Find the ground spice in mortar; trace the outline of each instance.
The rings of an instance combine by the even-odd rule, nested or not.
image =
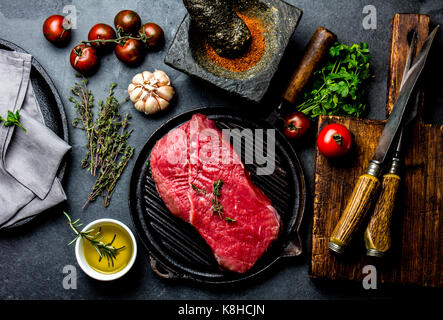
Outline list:
[[[207,42],[205,42],[204,46],[207,56],[215,63],[233,72],[242,72],[251,68],[256,65],[263,55],[265,48],[265,39],[263,35],[263,25],[259,19],[245,15],[241,13],[237,13],[240,18],[245,22],[251,33],[251,41],[248,48],[241,56],[234,58],[226,58],[219,56]]]

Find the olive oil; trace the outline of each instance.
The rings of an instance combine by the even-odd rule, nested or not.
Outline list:
[[[110,274],[118,272],[124,268],[130,262],[133,252],[133,248],[131,238],[127,231],[125,229],[118,225],[110,223],[105,223],[96,228],[91,234],[93,235],[100,230],[100,233],[103,237],[102,242],[106,244],[110,243],[113,239],[115,234],[115,238],[111,245],[116,248],[125,247],[119,251],[115,258],[112,262],[104,257],[101,259],[97,251],[89,241],[84,241],[83,244],[84,255],[87,262],[91,268],[98,272],[106,274]]]

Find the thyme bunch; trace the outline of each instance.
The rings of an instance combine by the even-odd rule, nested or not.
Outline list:
[[[71,228],[76,234],[76,237],[67,245],[70,245],[76,241],[80,237],[90,242],[99,255],[99,262],[105,257],[107,260],[109,266],[114,266],[114,261],[121,250],[122,250],[126,247],[124,246],[117,248],[112,245],[116,237],[115,233],[111,242],[107,243],[102,242],[104,237],[101,233],[101,227],[94,235],[90,234],[95,230],[93,229],[83,232],[78,229],[83,224],[79,223],[80,218],[73,222],[70,217],[66,212],[63,212],[68,219],[68,223]]]
[[[86,131],[87,143],[86,147],[87,151],[86,155],[81,164],[90,174],[96,178],[85,203],[83,209],[91,202],[95,201],[97,197],[102,197],[104,206],[108,208],[117,183],[128,163],[134,153],[134,148],[128,144],[128,140],[133,131],[127,129],[131,117],[129,113],[122,116],[119,111],[121,104],[114,95],[115,83],[111,84],[108,95],[105,101],[101,100],[98,103],[98,113],[95,120],[93,110],[94,104],[94,96],[91,91],[87,88],[88,80],[84,77],[81,82],[76,82],[74,86],[71,90],[72,95],[69,100],[74,104],[76,110],[77,116],[73,121],[73,127]]]

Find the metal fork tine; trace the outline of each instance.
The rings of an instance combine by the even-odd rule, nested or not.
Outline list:
[[[415,31],[414,31],[411,42],[409,48],[407,59],[405,64],[404,71],[402,77],[401,87],[400,88],[402,87],[406,79],[406,76],[411,66],[416,49],[417,35]]]

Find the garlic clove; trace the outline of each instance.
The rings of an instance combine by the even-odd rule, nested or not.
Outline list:
[[[137,98],[140,99],[146,100],[148,95],[150,95],[149,91],[142,89],[142,92],[141,95]]]
[[[158,81],[158,85],[161,86],[170,85],[170,80],[169,78],[164,71],[159,70],[155,70],[153,74],[153,75],[156,79]]]
[[[157,94],[157,95],[166,100],[169,101],[173,98],[175,92],[172,86],[166,85],[167,86],[162,86],[158,88],[155,89],[155,91]]]
[[[149,82],[153,77],[153,73],[152,73],[148,71],[144,71],[142,74],[143,79],[144,83],[149,83]]]
[[[147,98],[145,105],[145,110],[143,111],[147,114],[157,113],[156,112],[161,109],[160,108],[159,104],[156,98],[151,95]]]
[[[139,111],[141,112],[145,112],[145,101],[143,100],[138,100],[138,101],[134,103],[134,107]]]
[[[130,98],[132,102],[136,102],[141,97],[143,93],[143,89],[141,87],[135,86],[133,90],[131,91],[130,92],[128,88]]]
[[[129,95],[132,102],[135,102],[132,98],[131,96],[136,97],[132,95],[133,90],[137,87],[132,83],[130,83],[128,87],[128,91],[127,89]]]
[[[144,81],[143,76],[141,73],[136,74],[133,78],[132,81],[132,83],[135,85],[143,85]]]
[[[158,103],[160,110],[163,110],[167,108],[169,104],[169,101],[166,100],[160,97],[157,97],[156,99]]]

